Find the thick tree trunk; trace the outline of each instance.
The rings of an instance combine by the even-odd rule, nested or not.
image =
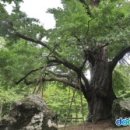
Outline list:
[[[112,86],[112,72],[111,67],[109,62],[101,60],[97,60],[92,68],[92,77],[90,85],[89,98],[87,99],[88,103],[89,112],[88,121],[96,122],[96,121],[110,118],[111,116],[112,105],[113,101],[116,97],[113,91]]]

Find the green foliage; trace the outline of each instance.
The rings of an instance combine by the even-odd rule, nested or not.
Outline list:
[[[11,1],[9,2],[14,2],[13,10],[12,10],[11,14],[8,14],[7,10],[5,8],[5,4],[0,3],[0,8],[1,12],[0,19],[0,36],[3,36],[7,38],[10,38],[10,40],[17,40],[17,37],[15,36],[15,32],[19,32],[29,37],[31,37],[37,39],[37,35],[41,35],[39,36],[42,37],[44,36],[46,32],[42,25],[40,25],[39,20],[34,18],[31,18],[27,17],[26,13],[22,12],[20,9],[20,2],[23,0],[14,0],[16,1]]]
[[[42,64],[41,63],[42,52],[40,48],[37,48],[33,45],[26,42],[22,40],[21,40],[11,46],[8,46],[8,49],[6,46],[1,48],[0,51],[0,68],[0,76],[4,85],[4,81],[5,83],[11,85],[9,84],[13,84],[27,73],[33,69],[38,67]]]
[[[86,37],[86,34],[88,30],[88,25],[86,24],[90,19],[90,17],[86,15],[86,12],[82,5],[82,4],[77,1],[70,0],[72,1],[66,0],[68,1],[63,1],[63,3],[64,9],[59,8],[57,9],[50,9],[49,12],[54,14],[56,21],[56,27],[52,32],[50,36],[49,34],[49,38],[51,43],[55,42],[57,43],[59,47],[58,50],[61,55],[70,61],[76,64],[80,64],[83,59],[83,53],[81,47],[77,46],[77,44],[81,44],[82,43],[77,43],[77,39],[73,36],[77,36],[83,40],[84,37]],[[55,37],[60,36],[57,38]]]
[[[9,111],[12,104],[16,101],[21,99],[30,92],[30,89],[25,87],[20,88],[22,87],[20,86],[15,87],[9,86],[4,86],[0,81],[0,106],[1,110],[0,113],[0,117],[6,115]]]
[[[130,77],[130,73],[129,75],[130,69],[130,67],[126,65],[121,65],[117,66],[117,67],[113,74],[113,87],[117,97],[129,97],[130,95],[130,79],[129,81]]]
[[[80,95],[82,94],[78,92],[75,93],[74,99],[71,106],[71,104],[72,98],[75,90],[72,89],[68,87],[64,88],[65,87],[60,84],[58,84],[54,82],[55,83],[49,84],[48,84],[44,90],[43,95],[43,97],[47,104],[49,108],[53,110],[54,112],[58,114],[58,117],[59,123],[70,122],[68,123],[81,122],[86,119],[86,115],[88,114],[87,107],[86,99]],[[32,93],[32,88],[23,87],[19,86],[11,87],[6,87],[0,84],[0,106],[4,107],[3,108],[1,117],[2,116],[6,115],[9,111],[11,105],[16,101],[21,99],[26,95],[28,95],[31,91]],[[71,118],[75,118],[76,119],[71,119]],[[81,119],[78,119],[79,118]]]
[[[20,88],[20,86],[15,87],[11,87],[5,88],[0,84],[0,97],[1,101],[0,99],[0,104],[3,104],[10,103],[10,104],[14,102],[15,101],[19,100],[20,99],[24,96],[29,92],[29,91],[30,90],[25,87]]]
[[[56,42],[58,44],[59,48],[59,53],[70,61],[76,64],[80,65],[80,64],[84,57],[83,52],[83,48],[87,48],[92,49],[97,48],[97,46],[102,45],[106,43],[109,43],[108,49],[109,57],[110,59],[114,57],[120,50],[121,49],[126,47],[129,46],[130,36],[130,2],[122,1],[124,0],[118,1],[111,1],[109,0],[100,2],[99,6],[95,7],[90,7],[91,12],[92,16],[87,15],[86,11],[83,5],[77,1],[73,0],[63,0],[63,7],[65,8],[52,9],[48,11],[55,15],[56,23],[56,27],[49,36],[50,40],[51,44],[52,43]],[[78,41],[77,39],[76,37],[78,37]]]
[[[86,119],[87,111],[88,113],[87,108],[87,106],[86,101],[84,97],[81,96],[83,95],[79,92],[76,92],[75,91],[75,90],[72,89],[68,87],[65,87],[59,84],[51,83],[53,84],[49,84],[45,90],[44,95],[44,97],[49,107],[53,110],[58,114],[59,121],[63,123],[63,122],[67,121],[72,122],[76,120],[77,119],[73,120],[69,119],[66,118],[81,118],[80,121],[83,121],[83,119]],[[73,96],[74,92],[75,92],[75,97],[74,95],[74,99]],[[72,106],[71,104],[72,101]]]
[[[130,4],[129,2],[119,1],[111,2],[107,1],[109,2],[102,1],[99,7],[99,8],[94,9],[95,19],[94,19],[94,26],[92,23],[92,31],[89,32],[95,35],[94,36],[98,42],[103,42],[111,44],[107,47],[109,47],[109,56],[112,57],[116,55],[119,50],[128,46],[129,44],[129,35],[130,25],[129,27],[130,14],[129,12]]]
[[[41,65],[41,61],[42,53],[41,48],[39,48],[22,40],[17,41],[17,43],[11,45],[11,43],[7,44],[7,41],[2,38],[0,38],[0,105],[4,107],[3,108],[2,115],[6,115],[10,108],[10,104],[15,101],[20,99],[25,95],[29,94],[31,92],[30,88],[23,84],[18,85],[14,84],[27,73],[31,70]],[[36,62],[37,60],[38,62],[38,63]],[[33,77],[35,77],[34,75]]]

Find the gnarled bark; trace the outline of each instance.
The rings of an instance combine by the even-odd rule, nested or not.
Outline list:
[[[89,95],[90,95],[88,100],[89,114],[89,120],[95,122],[99,120],[105,119],[109,119],[107,118],[111,117],[111,113],[113,101],[116,97],[113,91],[112,86],[112,71],[111,71],[109,62],[103,61],[98,61],[94,66],[92,70],[92,79],[90,84],[91,90]]]

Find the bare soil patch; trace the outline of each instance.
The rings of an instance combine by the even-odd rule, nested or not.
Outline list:
[[[115,127],[112,123],[111,121],[102,121],[98,122],[96,124],[90,123],[86,123],[81,125],[73,126],[66,126],[66,128],[61,128],[58,130],[130,130],[130,127]]]

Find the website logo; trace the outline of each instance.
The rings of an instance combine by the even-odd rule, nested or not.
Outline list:
[[[118,118],[120,119],[116,119],[115,124],[118,126],[130,126],[130,118]]]

